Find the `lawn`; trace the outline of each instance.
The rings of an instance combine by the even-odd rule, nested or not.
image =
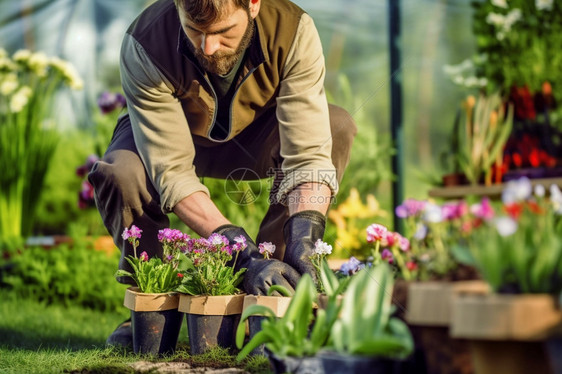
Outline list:
[[[174,356],[157,359],[136,355],[130,352],[105,347],[105,340],[115,327],[127,317],[127,311],[117,312],[104,312],[73,306],[47,305],[32,299],[17,298],[15,294],[5,290],[0,291],[0,373],[132,373],[139,372],[130,365],[140,361],[169,362],[180,362],[187,363],[193,367],[239,367],[251,373],[269,373],[268,360],[262,356],[255,357],[238,364],[234,361],[234,357],[224,350],[217,349],[203,355],[189,356],[186,323],[182,327],[177,351]]]

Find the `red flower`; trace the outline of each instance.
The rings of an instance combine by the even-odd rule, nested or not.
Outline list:
[[[418,266],[415,262],[411,261],[408,261],[406,264],[407,269],[411,271],[417,270]]]
[[[181,273],[177,273],[177,277],[182,278],[185,276]]]
[[[505,205],[504,208],[507,214],[512,218],[516,220],[519,218],[523,210],[523,204],[513,203],[511,204]]]

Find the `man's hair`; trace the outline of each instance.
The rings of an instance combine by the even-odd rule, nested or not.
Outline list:
[[[180,11],[184,11],[192,22],[198,25],[206,26],[221,18],[225,11],[227,2],[230,2],[237,8],[242,8],[249,12],[249,4],[250,0],[173,0],[179,12]]]

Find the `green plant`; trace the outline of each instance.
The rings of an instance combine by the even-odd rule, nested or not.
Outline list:
[[[294,356],[298,357],[314,355],[327,341],[330,327],[337,316],[340,308],[335,304],[331,304],[330,308],[325,310],[319,309],[314,318],[313,309],[313,303],[317,296],[314,282],[309,274],[305,274],[299,282],[286,312],[283,317],[277,318],[270,308],[259,305],[252,305],[243,312],[236,333],[236,344],[241,350],[236,359],[241,360],[253,350],[262,344],[273,353],[280,357]],[[247,344],[243,345],[245,333],[245,322],[251,315],[262,315],[266,317],[262,322],[262,328]],[[313,329],[309,328],[314,321]]]
[[[21,244],[22,238],[30,234],[38,201],[47,170],[55,149],[59,136],[53,124],[51,117],[54,112],[54,98],[59,89],[67,85],[74,89],[80,89],[83,84],[72,65],[56,57],[49,57],[41,52],[33,53],[27,50],[19,50],[10,58],[4,49],[0,49],[0,123],[0,166],[3,171],[0,176],[0,247],[13,247]]]
[[[104,252],[94,250],[93,245],[83,238],[74,237],[72,244],[65,244],[49,249],[38,247],[25,248],[11,257],[9,265],[3,273],[2,280],[2,286],[21,299],[34,299],[50,304],[55,304],[67,306],[79,306],[97,310],[112,311],[121,310],[123,302],[123,295],[125,286],[114,281],[112,269],[119,258],[117,251],[110,255]]]
[[[143,293],[164,293],[174,291],[180,284],[184,276],[183,272],[188,268],[188,260],[182,250],[184,249],[186,236],[178,230],[166,229],[159,231],[158,238],[162,244],[164,251],[163,258],[156,257],[148,258],[148,254],[144,251],[138,256],[136,251],[143,231],[134,225],[129,228],[125,228],[122,235],[123,239],[126,240],[133,246],[134,256],[128,256],[126,259],[133,269],[132,273],[123,269],[119,269],[115,274],[115,277],[128,277],[132,278]]]
[[[530,180],[522,177],[520,180],[509,182],[502,194],[502,200],[497,213],[493,206],[486,200],[470,208],[473,213],[470,225],[465,225],[465,240],[459,241],[454,252],[458,260],[476,267],[485,281],[490,285],[493,291],[513,293],[544,293],[557,294],[562,291],[562,216],[562,193],[556,185],[550,187],[550,198],[546,198],[544,187],[537,187],[533,196]]]
[[[395,358],[406,358],[413,350],[413,340],[410,332],[406,324],[397,318],[392,317],[393,309],[391,302],[393,285],[393,275],[386,263],[382,263],[371,268],[366,268],[357,273],[351,280],[342,303],[340,317],[336,319],[331,327],[328,347],[342,353],[353,355],[376,356]]]
[[[465,119],[465,131],[457,155],[460,166],[471,184],[479,184],[485,175],[487,185],[491,183],[492,169],[492,164],[501,165],[504,147],[513,127],[513,105],[508,105],[507,114],[500,94],[496,92],[487,96],[481,93],[476,101],[472,96],[468,97],[465,103],[466,114]]]
[[[185,254],[187,259],[186,264],[186,269],[181,283],[176,290],[182,293],[193,295],[207,295],[211,296],[232,295],[239,293],[240,289],[237,287],[242,281],[246,268],[242,268],[235,272],[235,267],[239,252],[243,250],[247,247],[246,240],[243,236],[235,237],[235,243],[230,244],[228,239],[224,236],[213,232],[209,238],[189,239],[186,243],[186,247]]]

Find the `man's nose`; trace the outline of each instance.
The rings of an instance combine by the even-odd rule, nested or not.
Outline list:
[[[218,38],[218,36],[214,35],[207,35],[205,34],[202,36],[201,49],[205,55],[212,55],[219,49],[220,45]]]

